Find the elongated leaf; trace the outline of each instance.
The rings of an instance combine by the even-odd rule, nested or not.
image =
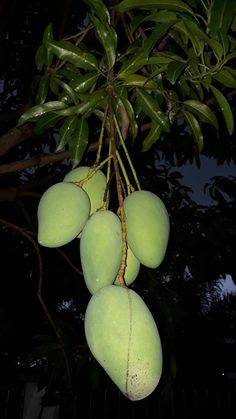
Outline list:
[[[133,141],[134,141],[137,136],[138,131],[138,127],[135,116],[134,110],[130,102],[127,98],[123,97],[120,97],[120,100],[123,105],[128,116],[129,121],[130,125],[130,130]]]
[[[224,85],[225,86],[231,88],[236,88],[236,78],[231,72],[228,68],[224,67],[224,68],[220,70],[217,74],[213,74],[213,78]]]
[[[50,66],[52,64],[53,56],[52,52],[50,50],[46,45],[47,44],[43,44],[39,46],[36,52],[35,59],[35,63],[38,70],[41,71],[44,65],[46,66]]]
[[[56,77],[54,79],[55,83],[59,85],[63,90],[67,97],[71,99],[71,101],[75,103],[76,104],[78,104],[79,101],[75,91],[71,86],[60,79]],[[61,101],[62,99],[65,96],[62,96]]]
[[[160,108],[158,102],[148,93],[143,89],[142,89],[137,88],[136,91],[137,98],[141,104],[142,106],[143,112],[147,115],[152,119],[153,123],[156,122],[165,132],[169,132],[170,130],[170,126],[168,118],[166,114],[160,110]]]
[[[202,121],[212,125],[217,129],[218,129],[218,121],[215,115],[211,109],[205,104],[197,100],[191,100],[191,99],[183,102],[186,108],[191,112],[197,116]]]
[[[65,119],[63,124],[60,128],[59,133],[59,141],[56,148],[56,151],[59,151],[64,148],[64,147],[69,141],[70,140],[76,126],[77,122],[77,116],[75,115],[73,115],[66,118]]]
[[[148,151],[151,147],[160,137],[162,130],[162,129],[161,125],[155,122],[153,122],[150,130],[148,134],[144,140],[142,146],[142,150],[140,151],[144,152]]]
[[[208,42],[214,54],[218,61],[221,61],[222,57],[224,53],[224,49],[222,45],[217,40],[213,39],[212,39]]]
[[[147,77],[136,74],[124,74],[126,73],[118,75],[118,79],[120,79],[123,81],[123,85],[125,86],[134,87],[145,87],[151,89],[159,89],[159,87],[157,83],[153,80],[148,78]]]
[[[167,32],[174,22],[173,21],[169,21],[164,23],[159,23],[152,32],[150,36],[145,39],[143,43],[143,48],[144,54],[148,57],[153,48],[157,45],[158,40],[160,40]]]
[[[204,141],[200,125],[198,121],[195,116],[191,113],[187,111],[182,111],[181,113],[184,117],[193,134],[194,138],[198,148],[199,154],[202,150],[204,145]]]
[[[37,105],[33,107],[28,110],[21,116],[19,120],[18,125],[22,125],[28,121],[34,121],[46,113],[50,111],[55,111],[60,109],[64,109],[67,107],[64,102],[58,101],[50,101],[52,102],[47,102],[41,105]]]
[[[48,78],[47,76],[42,76],[39,83],[37,92],[35,100],[36,105],[40,105],[44,103],[46,99],[48,92],[49,83]]]
[[[235,0],[214,0],[212,5],[210,19],[208,29],[212,36],[213,37],[217,37],[217,33],[219,29],[223,32],[227,33],[229,29],[234,15],[232,12],[234,10],[235,4]]]
[[[111,27],[107,24],[105,24],[100,21],[95,16],[91,15],[89,15],[90,20],[94,26],[97,37],[101,43],[103,47],[106,54],[108,64],[109,68],[112,68],[115,62],[116,58],[116,43],[115,43],[113,38],[111,35]]]
[[[84,75],[78,76],[75,78],[69,83],[72,88],[73,89],[77,92],[80,93],[84,93],[88,91],[96,82],[98,78],[98,73],[96,72],[91,72]]]
[[[97,91],[92,95],[86,95],[82,96],[80,95],[83,100],[80,104],[73,106],[68,107],[68,106],[64,109],[56,111],[58,115],[64,116],[81,115],[88,117],[100,104],[104,99],[106,96],[104,89],[99,91]]]
[[[204,32],[199,29],[198,32],[196,29],[197,25],[193,22],[191,22],[186,19],[180,21],[173,26],[174,29],[178,31],[188,39],[190,39],[191,42],[193,46],[194,50],[197,55],[201,54],[203,52],[204,44],[204,40],[202,35],[204,34],[205,36]]]
[[[187,63],[184,63],[173,61],[169,63],[167,67],[166,74],[167,79],[169,80],[171,84],[175,84],[178,79],[183,72],[187,65]]]
[[[215,87],[211,85],[210,87],[219,105],[223,115],[226,125],[228,131],[230,135],[232,135],[234,128],[234,119],[232,111],[228,101],[221,91],[220,91]]]
[[[123,0],[115,7],[117,11],[121,12],[122,13],[128,11],[128,10],[137,8],[140,9],[149,10],[153,8],[158,9],[176,10],[177,11],[193,14],[193,12],[191,8],[184,2],[180,0],[127,0]]]
[[[98,18],[105,24],[107,23],[110,24],[110,15],[108,10],[102,0],[84,0],[84,2],[90,6],[90,8],[94,10]]]
[[[97,68],[97,61],[95,57],[90,53],[86,52],[67,41],[49,41],[45,43],[51,50],[56,56],[62,60],[67,61],[73,64],[77,67],[87,70],[93,69]]]
[[[227,35],[223,32],[222,31],[220,28],[217,32],[217,37],[219,41],[222,46],[223,50],[223,54],[226,55],[229,49],[230,44],[228,35]]]
[[[144,21],[151,21],[161,23],[167,23],[172,21],[174,23],[177,19],[178,21],[177,15],[175,12],[171,12],[166,10],[159,10],[151,13],[150,15],[146,16],[145,17]]]
[[[72,161],[72,167],[75,168],[80,162],[83,156],[88,144],[88,136],[89,132],[88,123],[86,119],[84,118],[78,118],[76,124],[75,128],[74,133],[69,144],[69,148]]]
[[[38,134],[40,134],[46,131],[47,129],[55,127],[57,123],[61,118],[61,116],[56,114],[54,111],[49,111],[36,120],[35,127],[35,132]]]

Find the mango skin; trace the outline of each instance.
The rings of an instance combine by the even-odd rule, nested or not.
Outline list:
[[[140,262],[134,255],[132,251],[128,245],[127,247],[127,257],[125,270],[124,274],[125,284],[128,286],[132,284],[134,282],[138,275],[140,268]],[[119,285],[119,282],[117,277],[114,283],[114,284]]]
[[[80,258],[85,282],[89,291],[92,294],[102,287],[113,283],[116,277],[120,267],[122,255],[122,240],[121,225],[119,217],[111,211],[107,210],[100,210],[91,215],[82,232],[80,242]]]
[[[162,200],[152,192],[143,190],[139,190],[132,193],[124,199],[124,208],[126,217],[127,241],[134,254],[142,264],[150,268],[157,268],[161,263],[165,255],[169,237],[169,232],[170,228],[169,221],[169,217],[165,206]]]
[[[60,182],[48,188],[42,196],[39,202],[37,214],[38,218],[38,241],[40,245],[52,248],[63,246],[73,240],[82,230],[89,216],[90,210],[90,201],[86,192],[75,184]]]
[[[111,285],[107,285],[93,295],[88,304],[85,314],[85,334],[88,345],[93,355],[107,373],[123,394],[131,400],[139,400],[143,399],[152,393],[156,387],[160,379],[162,371],[162,349],[160,337],[156,324],[150,311],[140,296],[134,291],[126,287]]]
[[[106,188],[106,177],[102,171],[98,170],[91,178],[82,185],[82,187],[87,193],[90,199],[91,204],[90,215],[96,211],[102,207],[103,203],[104,196]],[[88,176],[88,174],[93,170],[88,166],[81,166],[71,170],[64,178],[63,181],[70,182],[79,182]]]

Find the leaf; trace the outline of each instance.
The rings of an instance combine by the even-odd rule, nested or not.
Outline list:
[[[152,50],[156,45],[158,40],[164,36],[168,30],[173,24],[174,23],[172,20],[171,22],[159,23],[152,32],[150,36],[146,38],[143,42],[143,51],[146,57],[148,57],[148,56]]]
[[[43,44],[39,46],[36,52],[35,59],[35,63],[38,70],[41,71],[44,65],[46,66],[50,66],[52,63],[53,56],[51,52],[48,47],[44,44]]]
[[[235,0],[214,0],[212,5],[208,29],[208,30],[213,38],[217,37],[217,33],[219,29],[223,32],[227,33],[229,29],[234,15],[233,11],[235,6]]]
[[[223,55],[226,55],[229,49],[230,44],[229,39],[229,37],[223,32],[222,31],[220,28],[217,32],[217,37],[219,41],[222,46],[223,50]]]
[[[72,99],[70,100],[76,104],[78,104],[79,101],[75,91],[74,90],[71,86],[63,81],[57,77],[54,77],[54,79],[55,83],[59,85],[63,90],[66,94],[66,97]],[[65,96],[63,96],[59,99],[63,100]]]
[[[174,25],[173,28],[174,29],[178,31],[191,41],[192,44],[195,52],[197,56],[203,52],[204,46],[204,35],[206,38],[206,36],[203,31],[200,30],[195,23],[190,21],[186,19],[183,19]]]
[[[224,85],[225,86],[231,88],[235,88],[236,86],[236,77],[228,70],[229,69],[224,67],[224,68],[219,71],[215,74],[212,75],[213,78]]]
[[[223,115],[226,125],[228,131],[230,135],[232,135],[234,128],[234,119],[232,111],[228,101],[221,91],[220,91],[215,87],[211,85],[210,88],[212,91],[219,105]]]
[[[91,72],[84,75],[80,75],[75,78],[69,83],[72,88],[73,89],[77,92],[80,93],[84,93],[88,91],[96,82],[98,78],[98,73],[96,72]]]
[[[167,80],[169,80],[171,84],[175,84],[178,79],[183,72],[187,65],[187,63],[184,63],[173,61],[169,63],[167,67],[166,74]]]
[[[144,152],[148,151],[151,147],[160,137],[162,130],[162,128],[160,124],[153,122],[150,130],[143,142],[142,149],[141,151]]]
[[[98,18],[105,24],[107,23],[110,24],[110,16],[109,12],[107,8],[104,4],[102,0],[84,0],[84,2],[90,6],[90,8],[94,10]]]
[[[183,102],[186,108],[202,120],[202,121],[212,125],[218,130],[218,121],[215,115],[211,109],[205,104],[197,100],[191,100],[191,99]]]
[[[136,74],[128,74],[125,73],[117,75],[117,78],[122,80],[124,86],[137,87],[145,87],[151,89],[159,89],[159,87],[157,83],[153,80],[144,76],[143,76]]]
[[[46,76],[42,76],[40,79],[36,96],[35,101],[36,105],[40,105],[44,103],[47,97],[49,84],[48,77]]]
[[[169,132],[170,130],[170,126],[168,118],[166,114],[161,111],[158,102],[148,93],[143,89],[136,88],[136,92],[137,98],[141,104],[142,106],[143,112],[151,118],[153,123],[155,122],[162,127],[162,128],[165,132]]]
[[[77,121],[77,116],[75,115],[73,115],[66,118],[65,119],[63,124],[60,128],[59,133],[59,141],[56,147],[56,149],[55,151],[57,152],[63,149],[67,142],[69,142],[70,139],[74,131]]]
[[[138,126],[137,124],[135,115],[134,110],[130,102],[127,98],[123,97],[120,97],[120,100],[124,107],[129,119],[131,135],[133,140],[134,141],[137,136],[138,130]]]
[[[45,114],[47,112],[55,110],[64,109],[67,107],[64,102],[58,101],[51,101],[45,103],[41,105],[37,105],[31,108],[24,113],[20,118],[18,122],[18,125],[22,125],[28,121],[34,121],[38,118]]]
[[[40,134],[46,131],[47,129],[55,127],[56,123],[61,119],[61,116],[56,114],[54,111],[49,111],[36,120],[35,128],[35,132],[38,134]]]
[[[95,16],[91,15],[89,15],[90,20],[94,26],[97,37],[100,41],[103,46],[107,59],[109,69],[111,69],[113,66],[116,60],[116,50],[117,42],[116,35],[112,35],[112,31],[116,33],[114,29],[115,28],[113,28],[107,24],[101,23]]]
[[[199,153],[201,153],[204,145],[204,142],[202,133],[200,125],[198,121],[193,114],[187,111],[181,111],[181,113],[184,117],[193,134],[194,138],[198,148]]]
[[[74,106],[67,107],[64,109],[56,111],[58,115],[65,116],[78,115],[82,115],[88,117],[99,105],[104,99],[106,95],[105,94],[104,90],[99,90],[101,91],[97,91],[93,94],[89,95],[85,95],[85,97],[83,97],[83,101],[79,104]]]
[[[73,64],[77,67],[87,70],[93,69],[97,68],[97,61],[95,57],[90,53],[84,51],[71,43],[67,41],[51,41],[45,43],[57,57],[62,60],[67,61]]]
[[[213,39],[212,39],[208,42],[214,54],[218,61],[221,61],[222,57],[224,53],[224,51],[223,47],[217,40]]]
[[[69,148],[72,161],[72,167],[75,168],[80,162],[87,147],[88,143],[88,136],[89,132],[88,123],[86,119],[84,118],[78,118],[76,124],[75,129],[70,142],[69,144]]]
[[[140,9],[149,10],[153,8],[158,9],[176,10],[181,12],[193,14],[193,12],[191,8],[184,2],[180,0],[127,0],[123,0],[116,6],[115,7],[117,11],[122,13],[134,8]]]

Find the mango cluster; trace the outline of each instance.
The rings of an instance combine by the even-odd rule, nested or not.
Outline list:
[[[41,197],[38,208],[38,242],[45,247],[57,247],[65,245],[76,238],[80,238],[80,257],[85,283],[92,296],[88,304],[85,315],[85,333],[88,345],[94,356],[124,395],[131,400],[140,400],[148,396],[155,388],[160,380],[162,368],[162,349],[158,329],[151,313],[142,298],[129,287],[137,278],[141,264],[150,268],[157,268],[164,258],[168,242],[169,232],[169,217],[164,204],[160,198],[152,192],[141,190],[130,193],[124,200],[127,248],[126,263],[124,275],[125,286],[120,285],[118,278],[122,260],[122,235],[121,220],[116,213],[104,207],[104,196],[108,193],[106,176],[99,170],[92,174],[92,169],[86,166],[82,166],[70,171],[62,181],[50,187]]]

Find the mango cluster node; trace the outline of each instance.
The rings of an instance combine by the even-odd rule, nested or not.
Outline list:
[[[85,315],[85,333],[88,345],[95,358],[104,369],[123,394],[131,400],[142,400],[153,392],[157,385],[160,379],[162,371],[162,348],[159,333],[155,322],[151,313],[141,297],[134,291],[128,288],[114,285],[109,285],[102,288],[93,295],[88,304]]]
[[[48,188],[43,194],[39,202],[37,215],[38,217],[38,242],[43,246],[53,248],[63,246],[71,241],[81,232],[87,221],[90,213],[90,200],[87,193],[80,187],[72,183],[60,182]]]

